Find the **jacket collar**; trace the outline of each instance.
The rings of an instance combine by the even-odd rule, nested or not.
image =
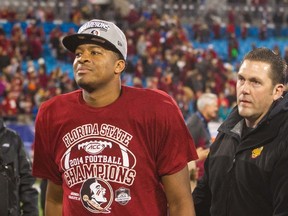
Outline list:
[[[247,133],[244,137],[241,137],[244,123],[244,118],[240,116],[238,110],[238,106],[234,107],[226,121],[219,127],[218,131],[229,134],[239,140],[243,144],[238,150],[259,146],[264,145],[277,136],[279,132],[280,128],[285,122],[287,118],[288,114],[288,93],[283,97],[273,103],[268,113],[263,118],[259,123],[257,127],[251,131]]]
[[[268,122],[269,122],[275,118],[279,113],[286,112],[288,111],[288,93],[285,93],[285,95],[272,103],[272,104],[269,111],[267,113],[261,120],[258,124],[257,127]],[[231,130],[232,128],[236,129],[235,126],[239,128],[239,126],[243,126],[243,124],[239,125],[239,124],[242,119],[244,124],[244,119],[243,117],[239,115],[238,108],[238,106],[236,106],[232,109],[231,113],[227,119],[219,128],[219,130]]]

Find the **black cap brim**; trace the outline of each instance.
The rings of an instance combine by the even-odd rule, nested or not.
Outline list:
[[[63,46],[68,50],[73,53],[75,53],[75,51],[79,45],[86,44],[96,44],[104,47],[105,48],[121,54],[122,57],[122,55],[114,45],[108,41],[100,37],[94,35],[88,34],[72,34],[74,35],[69,35],[64,37],[62,41]]]

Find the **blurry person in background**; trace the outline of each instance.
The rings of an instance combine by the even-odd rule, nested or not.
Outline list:
[[[196,180],[200,179],[204,173],[204,162],[209,152],[209,149],[212,142],[211,134],[208,127],[208,123],[212,120],[216,120],[218,116],[218,98],[216,94],[210,93],[204,93],[196,100],[197,111],[190,116],[187,120],[187,126],[190,133],[194,140],[199,159],[196,162],[196,170],[195,175],[196,173]],[[195,163],[193,160],[189,165],[189,167],[193,168],[192,164]]]
[[[22,141],[18,134],[5,126],[2,118],[0,116],[0,216],[38,216],[38,192],[33,186],[35,182],[35,179],[32,175],[32,171],[31,164],[30,160],[27,155]]]

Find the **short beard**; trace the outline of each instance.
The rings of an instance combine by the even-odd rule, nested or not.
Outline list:
[[[77,83],[78,86],[83,89],[89,93],[90,93],[94,92],[96,88],[94,88],[96,87],[88,83]]]

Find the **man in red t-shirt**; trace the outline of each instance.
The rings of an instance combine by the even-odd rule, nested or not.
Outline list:
[[[76,55],[73,65],[75,80],[81,89],[62,95],[56,96],[42,104],[39,110],[35,125],[35,133],[33,175],[48,180],[46,199],[46,216],[65,215],[91,215],[102,213],[109,215],[152,215],[189,216],[195,215],[189,182],[189,177],[187,165],[189,161],[197,159],[197,155],[193,142],[180,111],[175,102],[170,96],[160,90],[140,89],[121,85],[121,74],[124,70],[127,53],[127,43],[124,33],[113,23],[100,20],[92,20],[82,25],[77,34],[66,36],[63,40],[63,45]]]

